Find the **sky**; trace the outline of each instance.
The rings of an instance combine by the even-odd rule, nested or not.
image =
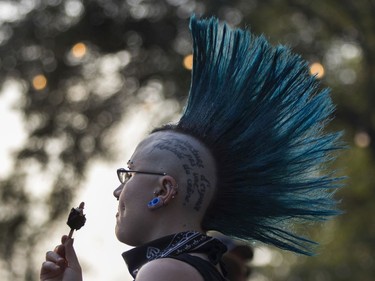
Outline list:
[[[4,84],[2,93],[0,95],[0,131],[3,132],[0,141],[0,178],[1,178],[7,175],[12,167],[12,151],[16,150],[19,147],[24,143],[26,136],[23,126],[22,117],[18,110],[16,109],[17,103],[21,98],[22,92],[21,85],[13,81],[9,81]]]

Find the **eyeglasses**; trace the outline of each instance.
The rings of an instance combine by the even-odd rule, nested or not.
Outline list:
[[[168,174],[166,173],[151,172],[145,171],[130,170],[123,168],[119,168],[118,170],[117,168],[117,173],[119,181],[123,184],[127,182],[132,176],[132,173],[136,173],[153,175],[157,175],[164,176]]]

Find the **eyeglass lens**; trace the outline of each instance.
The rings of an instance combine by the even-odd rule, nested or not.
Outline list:
[[[128,172],[124,171],[118,171],[118,177],[121,183],[125,183],[126,181],[130,179],[130,174]]]

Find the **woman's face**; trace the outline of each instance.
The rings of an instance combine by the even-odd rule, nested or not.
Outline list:
[[[147,205],[155,197],[154,192],[162,182],[163,175],[159,175],[136,173],[130,173],[131,177],[126,182],[115,189],[114,194],[119,200],[118,212],[116,215],[116,225],[115,232],[119,241],[132,246],[140,245],[148,241],[148,234],[150,233],[155,222],[155,212],[150,211]],[[152,151],[153,138],[149,137],[140,143],[128,163],[128,168],[131,170],[161,172],[165,172],[161,166],[157,156]]]

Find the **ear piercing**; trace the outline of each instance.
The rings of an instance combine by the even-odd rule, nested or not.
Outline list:
[[[159,208],[165,205],[163,199],[158,195],[162,194],[162,191],[154,191],[153,193],[156,197],[149,202],[148,204],[148,208],[152,210],[158,209]],[[170,195],[172,199],[174,199],[177,192],[178,186],[174,187],[172,185],[172,187],[174,190],[172,194]]]

